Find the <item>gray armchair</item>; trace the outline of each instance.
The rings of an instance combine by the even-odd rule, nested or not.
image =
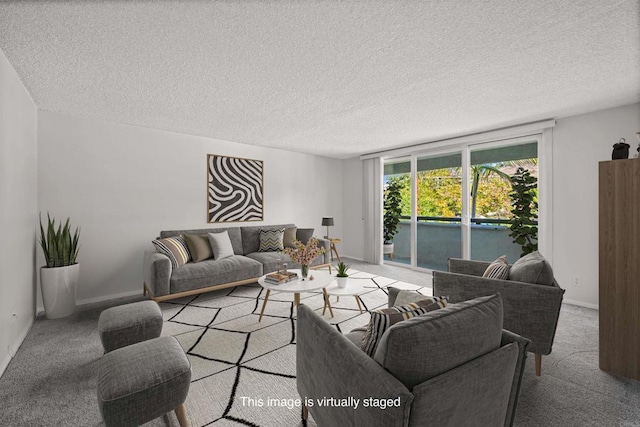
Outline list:
[[[447,296],[450,302],[464,301],[482,296],[500,293],[504,306],[504,328],[532,341],[527,350],[535,354],[535,370],[538,377],[541,373],[541,356],[550,354],[554,339],[564,292],[553,278],[551,285],[545,285],[521,282],[513,280],[504,280],[484,278],[482,276],[490,262],[455,259],[451,258],[448,263],[448,272],[433,271],[433,295],[438,296]]]
[[[297,387],[303,402],[303,418],[311,413],[318,426],[406,426],[513,425],[528,340],[502,329],[502,304],[500,296],[496,295],[446,307],[393,325],[383,335],[373,359],[357,346],[364,334],[364,329],[357,329],[344,335],[305,305],[299,305],[297,323]],[[397,292],[390,292],[390,306],[394,302]],[[368,401],[371,405],[366,406],[365,400],[370,398],[387,400]],[[323,404],[323,398],[339,400]],[[383,410],[380,402],[388,406]]]

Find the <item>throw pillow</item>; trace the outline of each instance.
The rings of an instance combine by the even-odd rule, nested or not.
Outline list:
[[[298,228],[296,234],[296,239],[300,241],[305,245],[307,244],[311,237],[313,237],[314,229],[315,228]]]
[[[371,312],[371,319],[368,325],[367,330],[363,339],[361,349],[366,352],[369,356],[373,357],[379,342],[385,331],[394,324],[409,318],[418,316],[441,308],[447,305],[447,297],[428,297],[420,301],[411,303],[401,306],[396,306],[389,308],[376,310]]]
[[[296,227],[292,227],[290,228],[285,228],[284,232],[283,243],[284,247],[294,248],[295,246],[294,244],[296,240],[297,229]]]
[[[180,235],[172,237],[154,240],[152,242],[158,252],[167,256],[170,260],[173,268],[178,268],[191,260],[191,256],[183,236]]]
[[[278,229],[276,230],[260,230],[260,243],[259,252],[275,252],[284,250],[284,229]]]
[[[507,261],[506,255],[503,255],[491,263],[484,272],[482,277],[487,278],[497,279],[504,280],[508,279],[509,275],[509,270],[510,268]]]
[[[213,257],[211,246],[208,239],[208,236],[206,235],[185,234],[184,239],[186,243],[192,258],[194,262],[199,262]]]
[[[230,240],[229,235],[227,230],[223,232],[215,233],[208,233],[208,237],[211,247],[213,254],[214,259],[218,260],[233,256],[234,254],[233,247]]]
[[[509,280],[517,281],[535,284],[549,285],[553,285],[553,272],[551,266],[548,262],[537,250],[521,258],[512,265],[509,274]]]

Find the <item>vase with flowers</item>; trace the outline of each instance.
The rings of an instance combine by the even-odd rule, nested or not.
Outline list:
[[[325,248],[318,247],[318,240],[313,237],[309,239],[306,245],[297,239],[294,243],[294,247],[288,247],[283,250],[283,252],[290,257],[293,262],[300,264],[302,280],[306,280],[309,273],[309,266],[315,258],[325,253]]]

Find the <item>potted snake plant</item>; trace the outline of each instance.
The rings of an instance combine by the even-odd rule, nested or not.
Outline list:
[[[337,271],[336,278],[337,284],[339,288],[345,288],[347,284],[347,280],[348,276],[347,271],[350,267],[350,265],[343,263],[345,262],[340,261],[337,265]]]
[[[79,280],[79,266],[77,259],[79,248],[79,231],[78,227],[72,235],[69,217],[64,224],[58,223],[47,214],[47,224],[46,231],[40,218],[40,238],[39,242],[44,254],[46,265],[41,267],[40,274],[42,295],[47,319],[61,318],[72,314],[75,310],[77,285]]]

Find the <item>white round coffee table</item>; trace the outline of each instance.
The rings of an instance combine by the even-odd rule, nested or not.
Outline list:
[[[296,309],[300,303],[300,293],[314,291],[322,289],[325,301],[325,307],[328,300],[328,295],[325,289],[335,278],[327,271],[323,270],[309,270],[309,277],[313,276],[314,280],[301,280],[301,271],[298,269],[291,270],[298,274],[299,279],[280,284],[273,284],[265,280],[266,274],[258,279],[258,283],[266,290],[265,298],[260,313],[259,322],[261,320],[271,292],[273,291],[294,293],[294,302]],[[333,316],[333,313],[329,304],[329,310]]]
[[[334,295],[338,297],[343,296],[355,296],[356,301],[361,314],[363,312],[362,307],[360,302],[359,295],[363,290],[364,286],[359,279],[348,279],[347,282],[346,287],[342,288],[338,287],[337,281],[333,280],[324,290],[326,292],[327,296],[325,300],[325,305],[323,309],[323,316],[328,306],[332,318],[333,314],[331,307],[328,295]]]

